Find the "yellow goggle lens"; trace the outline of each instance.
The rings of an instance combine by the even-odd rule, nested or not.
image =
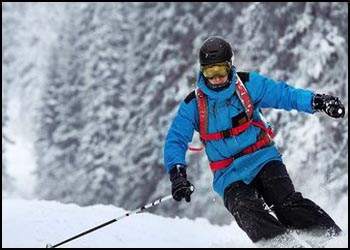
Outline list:
[[[218,63],[220,64],[216,64],[205,66],[202,67],[202,71],[205,78],[210,79],[214,77],[214,76],[225,77],[228,75],[229,67],[230,66],[226,63]]]

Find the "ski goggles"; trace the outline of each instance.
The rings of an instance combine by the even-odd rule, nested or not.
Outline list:
[[[203,66],[202,65],[201,70],[205,78],[210,79],[212,79],[214,76],[225,77],[227,76],[230,69],[229,63],[225,62],[221,63],[218,63],[205,66]]]

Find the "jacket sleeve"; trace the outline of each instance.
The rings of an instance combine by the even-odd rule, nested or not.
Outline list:
[[[256,72],[250,72],[249,79],[247,86],[249,92],[254,103],[257,107],[283,109],[288,111],[293,109],[304,112],[309,113],[313,113],[312,102],[313,97],[314,93],[312,91],[293,87],[282,81],[277,82],[272,79],[266,77]]]
[[[171,125],[165,140],[164,153],[164,159],[165,167],[168,174],[171,168],[176,164],[181,164],[186,165],[185,158],[188,147],[188,143],[192,141],[194,130],[198,130],[198,114],[195,97],[189,102],[185,101],[181,102],[178,112]]]

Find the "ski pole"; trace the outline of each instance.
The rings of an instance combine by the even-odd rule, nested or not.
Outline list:
[[[54,245],[48,244],[46,244],[46,248],[54,248],[64,244],[94,231],[110,224],[125,218],[133,214],[140,213],[146,210],[159,204],[164,201],[168,200],[172,198],[172,195],[169,195],[154,201],[137,209],[123,215],[119,217],[113,219],[88,230],[81,233],[68,239]]]

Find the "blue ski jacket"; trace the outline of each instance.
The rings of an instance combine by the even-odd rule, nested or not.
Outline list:
[[[309,90],[300,89],[293,87],[282,81],[277,82],[256,72],[243,73],[246,79],[242,79],[249,94],[254,107],[253,120],[257,121],[264,120],[260,112],[260,108],[272,108],[288,110],[288,111],[293,109],[308,113],[313,113],[312,104],[313,92]],[[192,141],[194,131],[199,131],[199,119],[197,102],[196,97],[193,91],[180,104],[178,112],[171,125],[165,140],[164,153],[164,160],[167,173],[177,164],[182,164],[186,166],[186,152],[188,148],[188,144]],[[208,133],[213,133],[232,128],[232,118],[244,111],[244,107],[235,92],[235,82],[236,72],[234,66],[232,69],[232,79],[229,87],[220,91],[214,91],[207,87],[204,77],[201,72],[199,75],[197,85],[208,98]],[[248,185],[268,161],[275,160],[282,160],[281,156],[276,147],[272,145],[263,148],[252,153],[244,155],[234,160],[230,165],[223,169],[214,172],[213,181],[213,189],[222,197],[226,187],[232,183],[241,180]],[[207,141],[205,146],[205,150],[208,160],[213,161],[223,160],[233,156],[256,142],[261,129],[255,126],[249,126],[249,128],[242,133],[236,136],[224,139]]]

